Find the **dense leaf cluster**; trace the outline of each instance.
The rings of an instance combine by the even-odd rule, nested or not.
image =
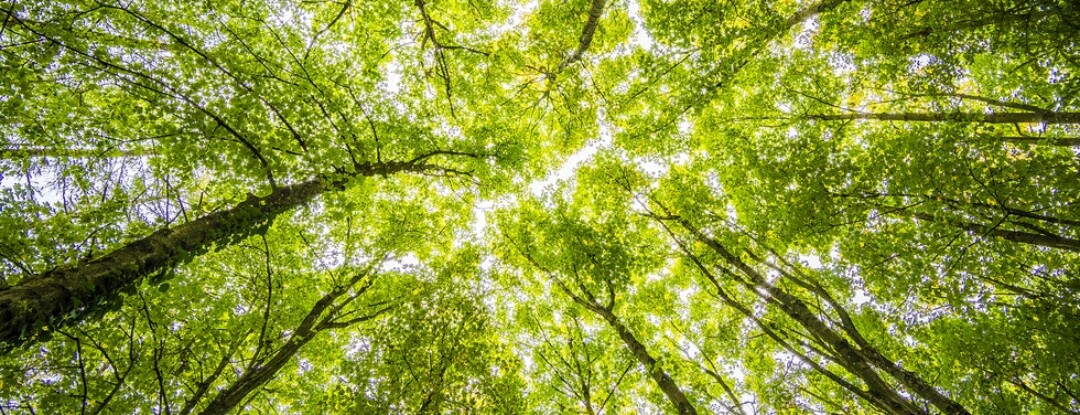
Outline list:
[[[24,0],[0,4],[0,414],[449,413],[722,413],[965,414],[1080,413],[1080,5],[1067,0],[629,0],[201,1]]]

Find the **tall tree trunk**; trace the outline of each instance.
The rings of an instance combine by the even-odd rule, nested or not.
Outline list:
[[[865,120],[915,122],[954,122],[977,123],[1003,123],[1007,124],[1022,123],[1071,124],[1080,124],[1080,112],[1007,112],[986,114],[982,113],[953,113],[943,112],[941,113],[857,113],[822,115],[806,115],[808,119],[829,121],[834,120]]]
[[[1015,144],[1025,144],[1051,146],[1070,147],[1080,146],[1080,138],[1072,137],[1041,137],[1019,136],[1003,136],[1001,137],[991,137],[992,139],[996,139]]]
[[[1080,240],[1049,234],[1033,233],[1000,229],[996,226],[992,226],[955,220],[943,219],[929,214],[915,213],[910,216],[926,221],[949,224],[973,233],[1001,238],[1009,241],[1026,244],[1076,252],[1080,252]]]
[[[651,356],[646,348],[621,321],[616,317],[612,311],[599,307],[589,309],[604,318],[617,333],[626,346],[645,369],[648,374],[676,408],[680,415],[697,415],[697,411],[669,374],[658,365],[656,359]]]
[[[613,299],[606,307],[598,304],[592,294],[586,291],[584,298],[576,294],[552,273],[545,269],[559,288],[575,302],[604,319],[615,330],[626,347],[630,351],[669,400],[673,404],[680,415],[697,415],[696,409],[668,373],[659,366],[657,361],[649,354],[648,350],[618,318],[612,310],[615,304]],[[526,257],[536,265],[540,266],[527,253]]]
[[[237,407],[246,396],[271,380],[299,350],[313,338],[315,333],[302,333],[296,332],[283,347],[279,349],[263,364],[245,371],[235,383],[220,391],[210,403],[198,414],[203,415],[222,415],[227,414]]]
[[[656,218],[668,234],[675,240],[676,244],[714,287],[718,298],[725,304],[735,309],[758,326],[765,335],[776,341],[779,345],[818,372],[847,390],[864,399],[885,413],[900,415],[924,415],[925,411],[921,410],[891,387],[880,380],[876,373],[868,381],[864,379],[867,389],[863,390],[830,370],[805,353],[798,350],[769,324],[764,323],[756,313],[730,296],[718,279],[702,261],[674,232],[662,219]],[[835,355],[818,351],[817,353],[863,379],[857,368],[853,368],[852,362]],[[729,275],[742,285],[749,287],[769,302],[776,303],[776,300],[764,293],[755,290],[755,285],[746,281],[726,268],[720,267],[723,272]],[[721,250],[726,253],[726,249],[721,246]],[[832,305],[831,297],[826,297]],[[816,342],[821,342],[821,338],[816,338]],[[860,334],[855,340],[862,339]],[[847,315],[842,313],[842,317]]]
[[[696,409],[671,377],[649,353],[647,349],[618,318],[613,311],[615,304],[615,296],[613,290],[609,291],[610,301],[606,306],[598,303],[594,295],[582,286],[583,296],[577,294],[550,270],[541,265],[526,251],[515,245],[519,253],[535,266],[546,273],[560,290],[578,304],[604,319],[617,333],[624,344],[674,406],[680,415],[697,415]],[[504,234],[508,240],[513,240]]]
[[[56,158],[62,157],[77,158],[101,158],[136,157],[152,155],[155,154],[149,150],[104,150],[80,148],[72,148],[68,149],[58,148],[27,146],[16,146],[0,147],[0,159],[11,160],[15,160],[35,157]]]
[[[900,39],[923,38],[935,34],[942,36],[978,29],[989,26],[998,26],[995,30],[1005,32],[1016,30],[1026,30],[1032,23],[1042,21],[1049,17],[1062,12],[1060,8],[1040,10],[1033,8],[1029,8],[1024,12],[1003,11],[986,15],[973,15],[968,19],[952,22],[951,24],[934,27],[916,27]],[[1019,28],[1012,28],[1011,25],[1024,25]]]
[[[558,71],[561,71],[570,65],[580,60],[591,44],[606,2],[605,0],[592,0],[588,14],[588,18],[580,36],[578,46],[572,54],[567,57],[559,64]]]
[[[970,414],[963,406],[941,393],[916,374],[903,370],[882,355],[867,343],[858,348],[824,322],[799,298],[772,284],[760,273],[720,243],[706,234],[683,218],[676,218],[679,224],[697,239],[719,255],[722,259],[747,278],[741,282],[755,292],[764,291],[764,298],[777,306],[800,325],[835,351],[838,363],[863,380],[871,390],[890,389],[873,368],[878,367],[908,389],[946,414]],[[911,413],[910,403],[901,399],[890,402],[892,409],[906,413]]]
[[[354,318],[346,322],[335,321],[341,309],[350,302],[361,295],[370,287],[370,283],[359,288],[358,293],[335,304],[338,299],[349,292],[351,288],[372,271],[370,267],[368,271],[356,274],[346,285],[336,288],[319,299],[290,336],[288,341],[278,349],[267,359],[254,362],[241,374],[237,380],[220,391],[199,414],[204,415],[225,415],[232,411],[252,392],[274,379],[276,375],[296,354],[304,346],[322,331],[334,328],[341,328],[377,317],[390,308],[385,308],[370,315]],[[189,410],[197,405],[197,401],[189,401],[184,407]],[[194,396],[196,400],[201,396]]]
[[[387,175],[400,172],[435,169],[421,161],[425,158],[418,158],[413,161],[360,164],[351,176],[332,182],[318,179],[278,188],[265,197],[252,196],[230,209],[214,213],[172,228],[162,229],[81,265],[66,266],[20,280],[16,285],[0,288],[0,344],[18,344],[35,341],[47,327],[81,320],[87,312],[105,302],[116,300],[122,291],[155,272],[182,262],[211,248],[231,245],[267,227],[279,214],[306,203],[325,191],[340,188],[353,177]]]

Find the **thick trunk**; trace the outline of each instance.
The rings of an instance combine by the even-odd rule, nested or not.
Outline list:
[[[611,311],[601,308],[590,307],[591,310],[603,317],[617,333],[626,346],[645,369],[653,380],[676,408],[678,413],[682,415],[697,415],[696,409],[667,372],[662,369],[648,352],[646,348],[633,334]]]
[[[818,120],[866,120],[912,122],[953,122],[976,123],[1003,123],[1007,124],[1022,123],[1069,124],[1080,124],[1080,113],[1074,112],[1045,112],[1041,113],[1031,112],[1018,113],[1014,112],[1006,112],[1004,113],[865,113],[858,113],[823,115],[808,115],[807,118]]]
[[[163,269],[178,264],[215,246],[220,247],[233,244],[265,228],[280,214],[309,201],[319,194],[344,184],[344,180],[338,184],[315,180],[278,188],[266,197],[251,196],[231,209],[210,214],[196,220],[171,228],[160,230],[123,246],[105,255],[80,265],[63,267],[22,279],[16,285],[0,288],[0,344],[17,344],[33,341],[49,326],[79,320],[86,312],[103,303],[117,299],[122,291],[133,286],[142,279]],[[406,162],[359,165],[353,176],[384,175],[404,171],[424,169],[426,165]]]
[[[82,265],[63,267],[21,280],[18,284],[0,290],[0,341],[12,344],[33,339],[33,335],[45,327],[59,322],[73,312],[78,313],[105,301],[115,299],[123,289],[156,272],[206,250],[212,245],[227,245],[248,236],[274,219],[278,214],[305,202],[326,189],[326,185],[317,180],[280,188],[265,197],[251,197],[228,210],[213,213],[182,225],[157,231]]]

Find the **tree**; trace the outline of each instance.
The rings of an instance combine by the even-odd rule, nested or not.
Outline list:
[[[343,187],[352,177],[384,175],[404,172],[446,171],[424,162],[432,153],[406,162],[392,162],[353,166],[355,171],[336,181],[319,179],[275,189],[265,197],[251,196],[233,208],[213,213],[176,227],[163,229],[124,245],[102,256],[73,267],[51,270],[39,275],[24,277],[18,284],[0,289],[0,314],[5,322],[0,328],[0,339],[8,343],[15,343],[36,337],[41,330],[62,322],[65,315],[77,316],[92,310],[94,306],[114,301],[121,291],[130,288],[146,277],[202,252],[215,245],[232,245],[255,233],[265,232],[265,228],[281,213],[308,202],[325,191]]]
[[[679,414],[698,414],[695,406],[649,349],[616,313],[616,307],[621,305],[617,298],[624,295],[624,285],[631,274],[639,273],[652,259],[638,253],[628,252],[625,245],[608,244],[614,239],[636,247],[638,241],[625,241],[624,235],[614,233],[623,222],[615,217],[601,225],[592,227],[569,218],[584,216],[584,212],[555,208],[560,220],[530,217],[529,213],[518,214],[536,227],[515,230],[517,234],[530,238],[528,245],[516,243],[514,236],[505,235],[518,254],[523,255],[529,264],[544,273],[558,290],[578,305],[602,320],[614,331],[626,349],[637,361]],[[541,246],[557,246],[566,250],[560,253],[546,254],[543,260],[537,258]],[[591,401],[586,399],[586,408],[591,410]],[[582,394],[587,392],[586,386],[582,385]]]
[[[0,413],[224,413],[844,413],[1080,413],[1079,185],[1080,89],[1080,7],[1061,0],[572,1],[174,1],[52,0],[0,3],[0,302]]]

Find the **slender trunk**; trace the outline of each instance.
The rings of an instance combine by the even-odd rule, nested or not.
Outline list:
[[[937,391],[933,386],[913,372],[904,369],[894,362],[883,355],[878,350],[867,345],[859,350],[866,358],[870,362],[887,373],[892,377],[919,396],[927,400],[945,414],[968,414],[966,408]]]
[[[1044,145],[1049,146],[1074,147],[1080,146],[1080,138],[1072,137],[1041,137],[1019,136],[1004,136],[1002,137],[997,137],[997,139],[1007,142],[1018,144]]]
[[[666,224],[660,222],[664,229],[672,236],[679,247],[713,286],[716,290],[716,295],[721,299],[723,303],[734,308],[757,325],[765,335],[777,342],[780,346],[797,357],[816,371],[886,413],[901,415],[918,415],[924,413],[898,394],[894,389],[880,382],[867,385],[867,390],[863,390],[820,364],[782,338],[780,333],[774,330],[770,324],[766,324],[751,310],[728,295],[716,276],[702,262],[674,233]],[[819,351],[815,351],[820,355],[831,361],[838,363],[850,372],[854,373],[849,366],[835,356]],[[736,280],[740,278],[730,273]]]
[[[578,46],[573,53],[560,63],[559,68],[560,71],[570,65],[581,59],[591,44],[606,2],[605,0],[592,0],[587,21],[580,36]]]
[[[900,39],[906,40],[913,38],[924,38],[932,34],[938,34],[942,36],[981,28],[987,26],[998,26],[997,31],[1006,32],[1026,29],[1015,29],[1008,26],[1019,23],[1027,25],[1037,21],[1041,21],[1061,10],[1032,10],[1025,13],[1010,13],[1006,12],[994,14],[980,18],[971,18],[936,27],[924,27],[910,32]]]
[[[684,219],[678,218],[678,222],[698,240],[720,255],[726,262],[740,271],[748,280],[743,283],[751,290],[761,289],[765,291],[767,299],[771,298],[780,309],[813,335],[832,348],[836,353],[840,364],[864,381],[872,390],[891,389],[880,377],[873,367],[881,369],[914,393],[927,401],[946,414],[970,414],[964,407],[938,391],[916,374],[901,369],[868,344],[857,348],[819,318],[811,310],[802,300],[771,284],[764,276],[721,244],[707,235]],[[894,399],[889,403],[894,409],[908,413],[913,411],[920,412],[904,399]]]
[[[809,332],[834,350],[839,364],[864,381],[869,389],[875,391],[890,391],[883,396],[888,399],[887,403],[891,409],[901,413],[923,413],[909,401],[893,391],[889,384],[884,381],[863,353],[866,349],[858,349],[834,330],[829,327],[814,314],[804,302],[781,289],[765,281],[761,275],[757,274],[753,279],[757,287],[761,287],[774,299],[781,310]],[[945,411],[947,413],[965,413]]]
[[[626,346],[645,369],[653,380],[676,408],[680,415],[697,415],[696,409],[668,373],[661,368],[645,347],[621,321],[609,310],[599,307],[588,307],[594,312],[604,318],[617,333]]]
[[[9,160],[36,157],[56,158],[60,157],[79,158],[103,158],[136,157],[151,155],[154,153],[147,150],[108,150],[82,149],[77,148],[67,149],[62,149],[43,147],[12,146],[0,148],[0,159],[5,159]]]
[[[235,409],[246,396],[271,380],[293,357],[299,350],[313,338],[315,334],[310,331],[303,333],[297,331],[290,340],[273,354],[271,358],[264,363],[244,372],[236,382],[220,392],[199,414],[204,415],[224,415]]]
[[[313,329],[315,318],[322,314],[335,298],[329,293],[315,305],[306,318],[283,346],[276,351],[265,363],[256,363],[242,374],[235,382],[219,392],[215,397],[199,414],[204,415],[224,415],[235,409],[246,396],[274,378],[274,377],[304,345],[314,338],[316,333]]]
[[[997,237],[1014,242],[1050,248],[1061,249],[1080,253],[1080,240],[1049,234],[1042,234],[999,229],[999,227],[959,221],[942,219],[932,215],[915,213],[913,217],[926,221],[951,224],[965,230],[978,234]]]
[[[879,352],[859,331],[849,313],[826,289],[816,282],[811,282],[793,273],[799,273],[790,263],[786,263],[794,272],[774,267],[786,278],[807,289],[824,300],[834,311],[840,319],[842,332],[852,339],[865,360],[884,371],[909,389],[914,390],[920,396],[925,397],[941,409],[946,413],[962,413],[965,409],[942,395],[934,388],[915,373],[905,370],[898,364]]]
[[[857,113],[822,115],[806,115],[808,119],[829,121],[836,120],[866,120],[912,122],[954,122],[977,123],[1003,123],[1007,124],[1022,123],[1069,124],[1080,124],[1080,112],[1049,112],[1037,113],[1033,112],[1027,113],[1012,112],[994,113],[942,113]]]
[[[371,267],[367,271],[354,275],[346,285],[337,288],[320,298],[293,332],[285,344],[278,349],[266,360],[259,359],[251,364],[239,377],[235,382],[220,390],[211,402],[198,415],[223,415],[232,411],[252,392],[274,379],[276,375],[296,354],[304,346],[324,330],[347,327],[356,323],[372,319],[390,309],[385,308],[368,315],[341,322],[335,320],[343,307],[370,288],[370,284],[362,286],[357,293],[338,302],[338,299],[350,292],[351,288],[371,272]],[[197,405],[198,396],[194,396],[196,400],[188,402],[185,407],[193,407]]]
[[[229,365],[232,355],[232,348],[222,358],[212,373],[208,377],[198,384],[196,390],[181,409],[179,415],[189,415],[195,408],[195,406],[209,390],[212,385],[221,375]]]
[[[607,306],[600,305],[589,291],[585,290],[583,297],[576,294],[549,270],[540,265],[529,253],[519,248],[519,252],[536,267],[546,272],[558,288],[576,303],[604,319],[616,331],[620,338],[653,380],[674,406],[680,415],[697,415],[696,409],[667,372],[660,367],[655,359],[649,354],[647,349],[617,317],[612,310],[615,306],[614,293],[610,292],[611,300]]]
[[[766,28],[753,28],[752,33],[761,35],[759,36],[750,35],[743,47],[738,50],[727,60],[733,63],[728,68],[720,67],[728,70],[724,74],[726,78],[732,78],[744,67],[748,64],[762,52],[762,48],[772,41],[788,33],[793,28],[821,14],[832,10],[851,0],[821,0],[797,11],[786,19],[780,20]],[[720,86],[727,79],[723,79],[716,87]]]
[[[1001,213],[1007,220],[1009,216],[1030,219],[1036,221],[1058,225],[1065,227],[1075,227],[1080,228],[1080,221],[1061,217],[1037,213],[1031,211],[1008,206],[1005,201],[999,201],[994,204],[977,202],[978,201],[963,201],[939,196],[935,196],[953,206],[958,210],[971,206]],[[894,206],[886,206],[889,211],[896,211],[903,210]]]
[[[34,341],[49,326],[81,320],[87,312],[106,302],[116,300],[121,292],[153,273],[182,262],[211,248],[231,245],[267,227],[279,214],[306,203],[323,192],[343,186],[348,178],[333,182],[314,180],[278,188],[266,197],[251,196],[231,209],[214,213],[172,228],[162,229],[84,264],[62,267],[20,280],[16,285],[0,288],[0,344],[18,344]],[[415,162],[388,162],[358,165],[353,177],[385,175],[406,171],[421,171],[431,166]]]

